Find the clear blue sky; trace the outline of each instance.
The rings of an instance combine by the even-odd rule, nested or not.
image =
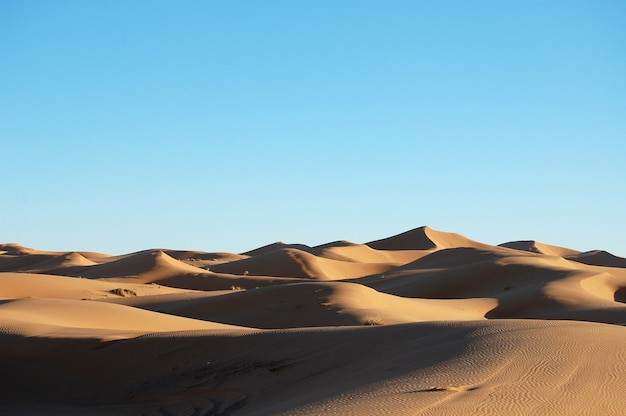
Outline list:
[[[116,254],[154,247],[241,252],[278,240],[314,245],[342,238],[362,243],[426,225],[493,244],[526,238],[581,250],[604,249],[626,257],[626,1],[367,1],[276,1],[0,0],[0,240],[48,250],[91,250]]]

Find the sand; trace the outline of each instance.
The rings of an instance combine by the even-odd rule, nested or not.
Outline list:
[[[535,241],[511,241],[494,247],[459,235],[421,227],[401,234],[362,244],[339,240],[314,247],[298,244],[275,243],[243,253],[210,253],[194,250],[152,249],[120,256],[86,252],[53,252],[0,243],[0,415],[537,415],[623,415],[626,404],[626,259],[601,251],[582,252]]]

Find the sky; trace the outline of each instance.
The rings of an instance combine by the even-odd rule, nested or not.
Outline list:
[[[298,1],[0,0],[0,242],[13,242],[44,250],[82,250],[117,254],[159,247],[208,251],[242,252],[277,241],[315,245],[342,239],[363,243],[425,225],[491,244],[530,239],[583,251],[601,249],[626,258],[626,1],[494,1],[304,0]]]

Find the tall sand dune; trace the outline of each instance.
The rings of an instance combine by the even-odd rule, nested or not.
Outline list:
[[[466,237],[459,234],[437,231],[425,226],[424,226],[390,237],[374,241],[368,242],[367,245],[375,249],[384,250],[432,250],[445,248],[462,247],[480,247],[485,246],[484,244],[471,240]]]

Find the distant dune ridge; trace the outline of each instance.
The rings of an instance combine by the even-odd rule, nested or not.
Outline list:
[[[600,250],[584,252],[530,240],[507,242],[495,247],[460,235],[421,227],[397,235],[361,244],[343,240],[312,247],[302,244],[273,243],[241,254],[190,250],[153,249],[118,256],[89,252],[56,252],[36,250],[14,243],[0,244],[0,414],[51,415],[519,415],[623,415],[626,408],[626,259]]]

